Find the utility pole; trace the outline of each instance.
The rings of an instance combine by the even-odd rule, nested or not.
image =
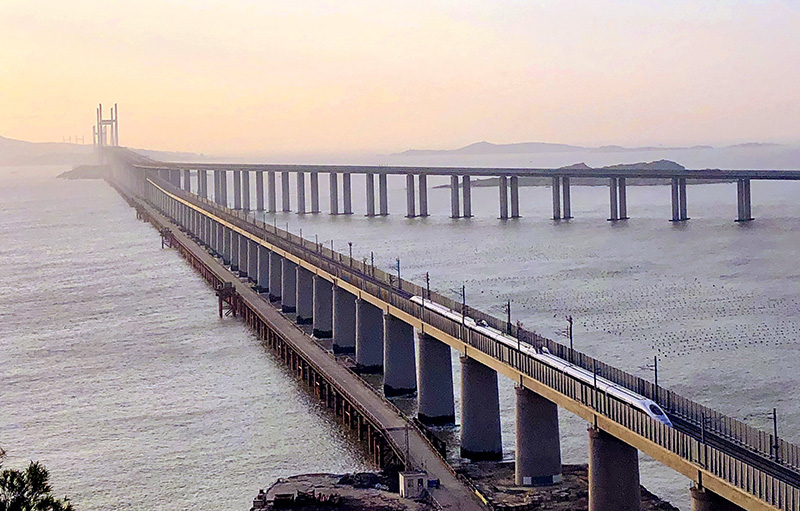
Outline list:
[[[570,346],[569,361],[572,364],[573,356],[573,318],[570,314],[566,319],[568,323],[568,334]]]
[[[349,251],[350,267],[354,266],[353,265],[353,249],[352,251],[353,244],[352,242],[348,242],[349,247]]]
[[[461,291],[462,297],[462,326],[465,326],[465,320],[466,304],[465,289],[465,285],[462,285]]]
[[[510,336],[512,332],[511,317],[511,303],[509,298],[506,305],[507,319],[506,333]]]
[[[398,289],[402,289],[402,285],[400,267],[401,269],[400,263],[400,259],[396,257],[397,281],[398,279]]]
[[[779,450],[779,446],[777,426],[777,412],[776,408],[773,408],[772,419],[773,419],[774,441],[774,449],[776,462],[780,462]]]

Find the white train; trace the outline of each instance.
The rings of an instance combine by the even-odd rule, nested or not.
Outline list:
[[[595,377],[593,373],[552,354],[544,347],[539,350],[533,346],[517,339],[489,326],[482,321],[471,318],[437,303],[424,299],[420,296],[413,296],[409,300],[433,312],[458,323],[462,323],[470,329],[515,349],[519,348],[523,352],[543,363],[586,384],[593,386],[596,384],[597,389],[620,400],[640,410],[653,419],[670,427],[674,426],[660,406],[651,400],[600,376]]]

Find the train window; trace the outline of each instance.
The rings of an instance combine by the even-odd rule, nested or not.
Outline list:
[[[654,404],[650,404],[649,407],[652,412],[656,415],[659,416],[664,415],[663,411],[657,406]]]

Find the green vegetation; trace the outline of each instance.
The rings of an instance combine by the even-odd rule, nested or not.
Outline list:
[[[52,496],[52,489],[48,482],[49,474],[45,467],[40,463],[31,461],[28,467],[24,470],[6,469],[0,471],[0,511],[74,511],[68,498],[58,499]],[[0,469],[2,469],[2,459],[6,454],[0,447]]]

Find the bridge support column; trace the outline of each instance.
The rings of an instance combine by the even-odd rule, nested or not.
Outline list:
[[[297,214],[306,214],[305,182],[305,172],[297,172],[296,175],[297,199],[297,206],[296,210]]]
[[[553,220],[558,220],[562,219],[561,212],[561,201],[560,180],[558,176],[553,176],[552,181],[552,192]]]
[[[516,484],[521,486],[548,485],[560,482],[562,472],[558,415],[558,408],[556,404],[523,387],[516,386],[516,437],[515,474]]]
[[[459,189],[458,176],[452,175],[450,179],[451,205],[451,218],[460,218]]]
[[[208,198],[208,175],[207,170],[198,170],[198,193],[200,197],[204,198]]]
[[[231,230],[230,233],[230,269],[235,275],[239,270],[239,234]]]
[[[686,182],[685,178],[672,178],[671,182],[672,202],[672,222],[684,221],[689,219],[687,212]]]
[[[191,171],[188,169],[184,169],[183,172],[182,186],[184,191],[191,192]]]
[[[213,190],[214,194],[213,198],[215,203],[221,205],[221,172],[218,170],[213,170],[212,172],[214,177]]]
[[[311,324],[313,316],[313,308],[314,300],[313,293],[314,289],[313,282],[313,275],[309,270],[297,265],[296,284],[296,298],[297,302],[296,319],[298,324]]]
[[[269,283],[268,287],[269,291],[268,299],[272,302],[277,302],[281,300],[282,296],[282,257],[270,250],[269,261]]]
[[[233,171],[233,177],[234,199],[234,209],[239,211],[242,207],[242,171]]]
[[[387,174],[379,174],[379,212],[381,216],[386,216],[389,214],[388,209],[388,193]]]
[[[629,219],[627,212],[627,193],[626,178],[621,176],[618,180],[618,200],[619,220],[625,220]]]
[[[688,213],[686,183],[686,178],[680,178],[679,181],[680,212],[680,220],[689,220]]]
[[[356,297],[342,288],[335,286],[333,290],[334,309],[333,310],[333,344],[332,348],[334,353],[355,353],[356,347]]]
[[[273,171],[268,171],[267,176],[267,207],[269,213],[275,213],[277,209],[276,204],[276,173]]]
[[[366,198],[366,216],[371,217],[375,216],[375,205],[374,174],[370,173],[365,174]]]
[[[250,171],[242,171],[242,209],[248,211],[250,210]]]
[[[639,462],[637,449],[628,445],[605,432],[594,428],[589,428],[589,511],[640,511],[641,497],[639,479]]]
[[[330,282],[319,276],[315,275],[313,279],[313,335],[318,338],[331,338],[333,333],[332,316],[332,312],[333,290]]]
[[[618,207],[618,179],[612,176],[609,180],[610,204],[610,216],[608,220],[613,222],[619,220]]]
[[[415,198],[414,175],[412,174],[406,174],[406,187],[407,209],[407,218],[412,218],[416,217],[415,202],[416,202]]]
[[[389,397],[413,394],[416,390],[416,365],[414,347],[414,332],[412,327],[401,320],[385,313],[383,317],[384,323],[384,395]]]
[[[497,373],[493,370],[468,357],[460,356],[462,377],[461,386],[462,390],[461,405],[461,456],[475,461],[492,460],[502,459],[502,445]]]
[[[269,281],[270,263],[269,259],[270,255],[270,251],[265,247],[259,244],[258,249],[258,273],[256,291],[260,293],[268,292],[269,288]]]
[[[258,261],[258,251],[259,245],[253,240],[247,238],[248,252],[248,267],[247,265],[248,276],[251,282],[257,283],[258,277]]]
[[[296,280],[297,270],[297,266],[294,262],[282,257],[281,296],[281,312],[288,313],[296,312],[297,308],[297,285]]]
[[[342,175],[343,193],[343,212],[345,215],[349,215],[353,213],[352,209],[351,178],[351,173],[345,173]]]
[[[223,170],[220,175],[221,191],[221,205],[224,207],[228,207],[229,202],[228,199],[228,172]]]
[[[256,211],[264,211],[265,202],[264,201],[264,171],[256,171],[255,174],[256,198]]]
[[[359,372],[368,373],[380,373],[383,368],[383,350],[384,346],[383,321],[383,311],[363,299],[356,299],[356,361]]]
[[[427,174],[419,174],[418,177],[419,203],[419,216],[424,217],[429,216],[428,209],[427,186]]]
[[[510,193],[511,205],[511,218],[520,218],[519,203],[519,180],[518,176],[511,176],[510,179],[511,195]]]
[[[432,425],[442,425],[455,423],[452,366],[449,346],[424,333],[419,333],[419,378],[418,401],[418,418],[423,424]]]
[[[714,493],[704,488],[699,488],[695,486],[690,488],[692,502],[691,511],[742,511],[742,508],[726,500]]]
[[[290,185],[289,181],[290,177],[290,173],[287,171],[281,171],[282,197],[282,212],[291,212],[290,195]]]
[[[249,261],[248,254],[249,250],[248,239],[242,235],[238,235],[239,246],[238,255],[239,277],[248,277],[248,265]]]
[[[470,176],[463,176],[462,181],[463,212],[463,217],[468,218],[472,218],[471,207],[471,187]]]
[[[176,187],[180,188],[181,184],[181,171],[179,170],[170,170],[170,183]]]
[[[229,228],[222,226],[222,256],[223,264],[228,265],[232,264],[231,256],[232,236],[232,232]]]
[[[499,176],[499,190],[500,212],[500,219],[508,219],[508,176]]]
[[[339,215],[338,198],[338,174],[331,172],[330,175],[330,215]]]
[[[310,175],[311,201],[311,213],[316,214],[320,213],[319,192],[319,176],[318,172],[311,172]]]
[[[753,220],[751,212],[751,204],[750,179],[737,179],[737,208],[738,212],[736,222],[747,222]]]
[[[561,179],[563,190],[563,219],[569,219],[573,218],[571,214],[571,196],[570,181],[570,177],[564,175]]]

